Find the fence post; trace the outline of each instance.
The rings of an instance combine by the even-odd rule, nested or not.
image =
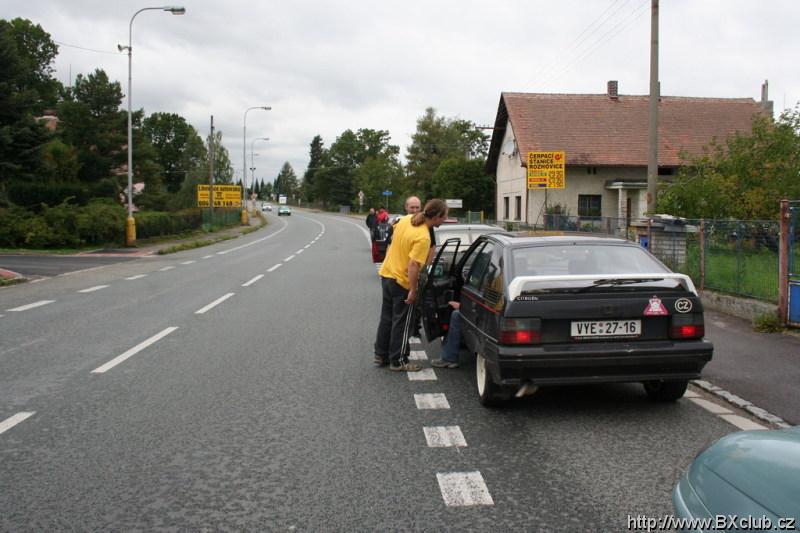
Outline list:
[[[780,229],[779,252],[779,274],[778,287],[779,291],[778,300],[778,314],[779,320],[782,325],[786,325],[788,321],[789,289],[789,250],[790,246],[789,239],[789,221],[790,217],[789,206],[789,202],[786,198],[780,201]]]
[[[700,223],[699,246],[700,246],[699,257],[700,265],[699,263],[700,291],[704,290],[705,272],[705,223],[704,219],[700,219]]]
[[[648,244],[647,248],[652,254],[654,249],[653,245],[652,236],[652,219],[648,218],[647,228],[648,228],[647,232],[648,236]]]

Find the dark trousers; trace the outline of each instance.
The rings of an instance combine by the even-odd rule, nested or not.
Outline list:
[[[392,363],[396,363],[403,359],[407,359],[410,352],[409,338],[411,334],[413,314],[412,306],[405,303],[409,291],[400,286],[393,278],[381,277],[382,289],[382,302],[380,318],[374,348],[376,356],[387,359]]]

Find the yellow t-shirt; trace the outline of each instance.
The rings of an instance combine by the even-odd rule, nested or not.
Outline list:
[[[424,223],[416,227],[411,224],[412,215],[407,215],[400,219],[394,227],[391,244],[388,248],[385,259],[379,272],[380,276],[395,279],[397,283],[406,289],[411,289],[408,277],[408,263],[412,259],[421,265],[425,264],[430,246],[430,239],[428,227]]]

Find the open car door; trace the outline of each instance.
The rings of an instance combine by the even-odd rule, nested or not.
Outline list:
[[[446,332],[449,325],[450,317],[453,309],[449,306],[448,301],[456,300],[460,288],[456,274],[455,265],[460,245],[460,238],[452,238],[445,241],[438,252],[429,268],[421,280],[418,312],[420,313],[427,341],[443,336]]]

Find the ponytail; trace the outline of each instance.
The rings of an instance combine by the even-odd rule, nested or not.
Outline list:
[[[426,219],[431,219],[438,216],[446,216],[448,212],[448,208],[446,204],[443,200],[434,198],[428,201],[421,212],[417,213],[412,217],[411,222],[412,226],[419,226],[423,224]]]

